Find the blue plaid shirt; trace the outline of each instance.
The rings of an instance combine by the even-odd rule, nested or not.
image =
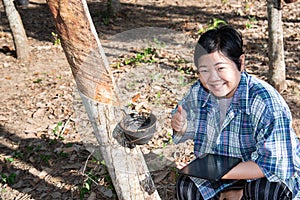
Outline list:
[[[214,96],[205,89],[199,81],[194,84],[188,93],[180,103],[187,112],[188,116],[188,127],[186,133],[182,136],[173,135],[173,139],[174,143],[182,142],[188,139],[193,139],[195,156],[199,156],[205,153],[212,153],[242,158],[243,162],[251,160],[258,164],[269,181],[283,181],[291,190],[295,199],[300,197],[300,145],[299,140],[292,127],[292,116],[287,104],[279,93],[275,89],[265,82],[243,72],[241,78],[238,88],[233,97],[230,105],[227,111],[225,119],[222,125],[219,124],[219,110],[216,104]],[[199,189],[205,200],[211,198],[216,194],[233,183],[224,183],[216,186],[214,183],[202,179],[191,177]]]

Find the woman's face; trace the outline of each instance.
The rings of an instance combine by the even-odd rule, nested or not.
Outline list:
[[[243,70],[244,62],[244,54],[240,57],[242,65],[241,71],[239,71],[235,63],[226,57],[220,52],[217,51],[212,53],[201,56],[198,61],[198,68],[199,78],[202,84],[217,97],[226,97],[228,98],[233,96],[237,88],[241,78],[241,74]]]

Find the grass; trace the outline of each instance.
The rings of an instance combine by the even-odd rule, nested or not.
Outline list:
[[[254,17],[248,16],[248,20],[245,25],[245,28],[248,29],[253,28],[254,24],[256,24],[258,22],[255,17],[254,15]]]
[[[198,34],[201,34],[209,30],[215,29],[216,28],[223,24],[223,25],[227,25],[227,22],[224,20],[216,18],[213,18],[206,26],[198,31]]]

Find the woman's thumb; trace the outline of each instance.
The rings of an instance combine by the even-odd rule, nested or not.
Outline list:
[[[177,111],[179,111],[177,112],[181,114],[183,109],[181,105],[179,105]]]
[[[179,105],[177,109],[177,112],[184,118],[188,117],[187,116],[187,113],[186,112],[183,108],[182,105]]]

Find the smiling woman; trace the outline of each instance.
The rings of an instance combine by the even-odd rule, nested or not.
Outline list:
[[[172,140],[177,143],[190,139],[194,139],[194,153],[196,157],[207,153],[239,158],[243,160],[220,179],[214,182],[201,178],[183,175],[178,179],[176,188],[178,199],[225,199],[232,195],[239,199],[299,199],[300,194],[299,175],[300,159],[299,155],[300,147],[299,141],[292,127],[292,117],[289,108],[284,100],[276,90],[268,84],[250,75],[244,71],[245,56],[242,50],[243,43],[241,34],[229,25],[208,31],[201,36],[195,49],[194,61],[198,70],[199,78],[186,95],[179,103],[172,116],[171,124],[174,131]]]

